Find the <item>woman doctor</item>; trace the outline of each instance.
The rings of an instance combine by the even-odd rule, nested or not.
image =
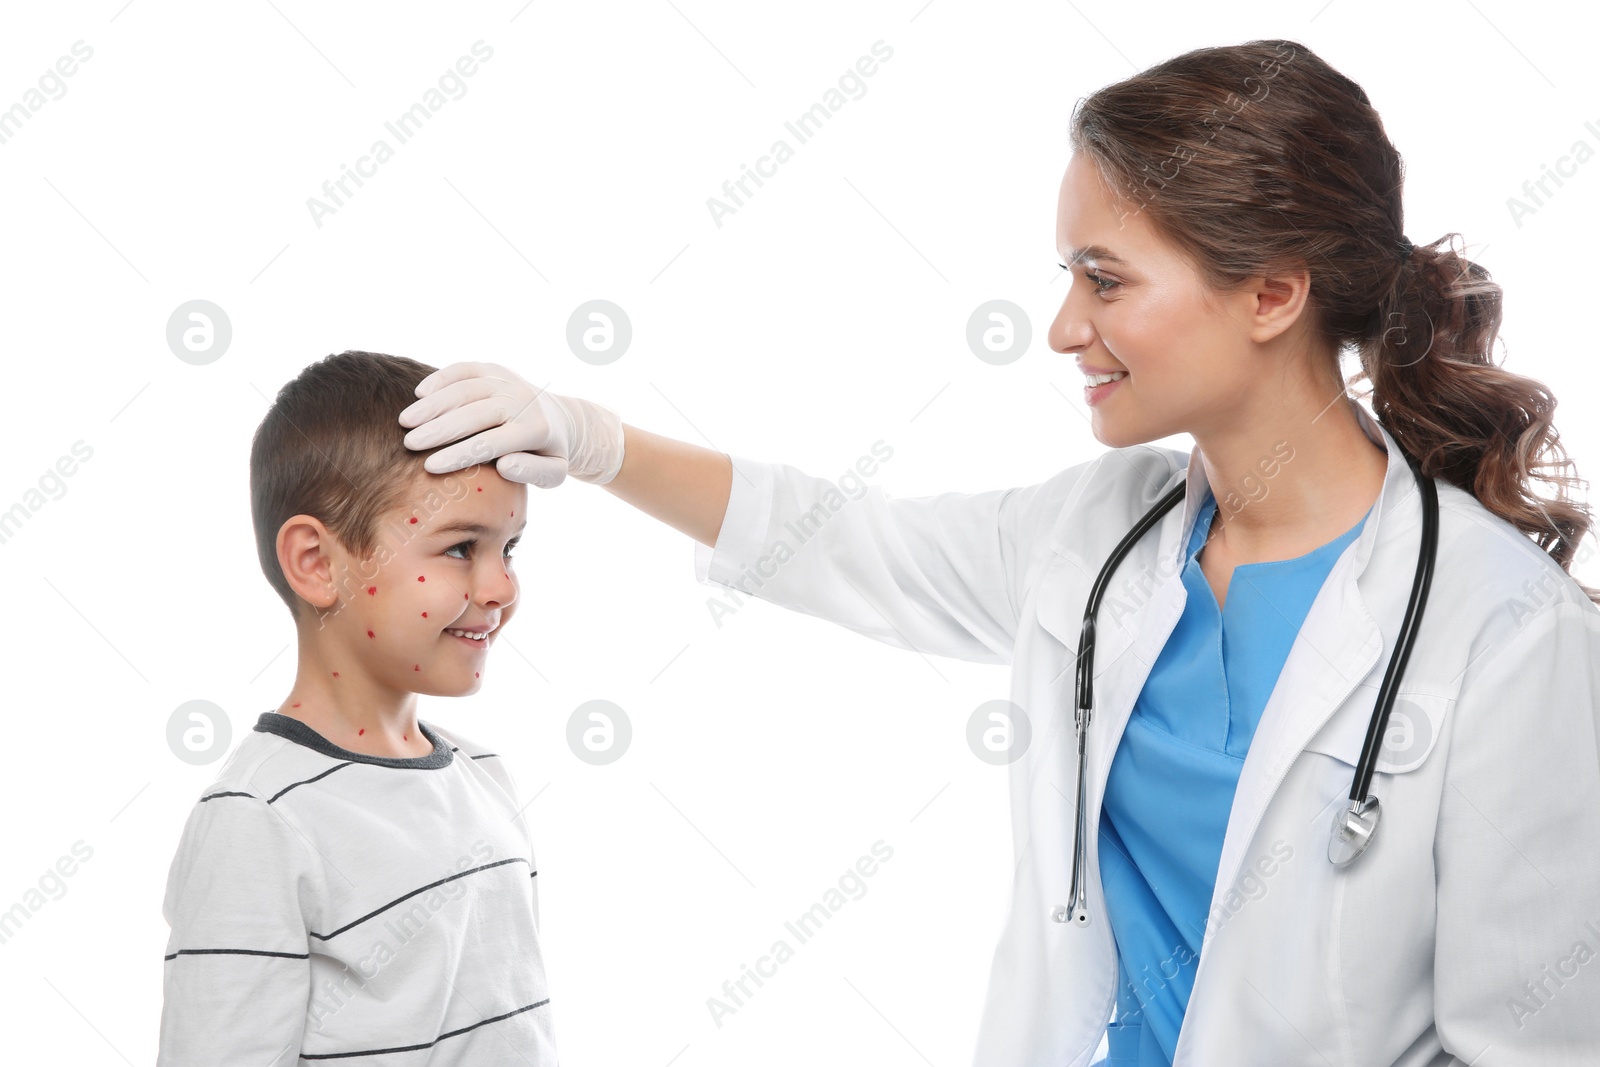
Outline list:
[[[1295,41],[1194,50],[1092,94],[1075,107],[1055,237],[1072,285],[1049,331],[1050,346],[1080,365],[1102,455],[1029,487],[895,500],[876,486],[850,502],[827,479],[653,435],[593,403],[540,390],[498,364],[456,363],[428,376],[399,420],[413,449],[461,440],[428,460],[438,473],[497,458],[501,475],[548,488],[569,475],[594,483],[694,538],[697,576],[836,623],[894,646],[1013,667],[1011,698],[1035,723],[1033,743],[1009,768],[1016,877],[979,1030],[976,1067],[1081,1067],[1109,1037],[1110,1063],[1148,1065],[1575,1065],[1600,1063],[1600,614],[1567,569],[1592,520],[1583,504],[1534,495],[1535,481],[1573,485],[1551,421],[1555,400],[1541,384],[1494,365],[1501,289],[1444,240],[1413,247],[1402,231],[1402,165],[1364,91]],[[1344,867],[1330,861],[1330,825],[1341,814],[1417,575],[1426,500],[1407,454],[1437,489],[1437,549],[1428,596],[1370,778],[1383,817],[1365,852]],[[1080,827],[1076,675],[1084,611],[1097,574],[1130,529],[1176,486],[1180,494],[1114,571],[1098,609]],[[1339,355],[1357,353],[1377,418],[1347,395]],[[1189,454],[1142,443],[1191,434]],[[815,532],[797,549],[789,531],[809,523]]]

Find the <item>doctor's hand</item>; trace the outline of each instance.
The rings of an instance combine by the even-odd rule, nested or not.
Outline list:
[[[532,385],[510,370],[493,363],[459,362],[443,367],[424,378],[415,389],[419,399],[400,412],[398,422],[411,430],[403,439],[408,449],[428,449],[449,442],[457,442],[427,458],[424,468],[438,475],[493,460],[501,477],[542,488],[557,487],[567,475],[594,484],[604,485],[614,479],[623,461],[624,436],[620,418],[607,408],[576,398],[561,396]]]

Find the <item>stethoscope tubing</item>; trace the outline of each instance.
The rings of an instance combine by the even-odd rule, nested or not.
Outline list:
[[[1367,829],[1351,855],[1335,862],[1343,867],[1361,853],[1376,827],[1378,801],[1368,793],[1376,765],[1378,748],[1387,726],[1403,672],[1409,660],[1429,592],[1436,559],[1439,522],[1437,488],[1432,478],[1424,476],[1417,459],[1400,449],[1423,495],[1422,545],[1408,603],[1394,653],[1389,662],[1352,781],[1349,816],[1366,822]],[[1089,923],[1086,907],[1086,732],[1092,718],[1093,668],[1097,613],[1115,571],[1137,542],[1187,495],[1186,478],[1153,506],[1120,541],[1100,571],[1088,597],[1080,637],[1076,676],[1077,794],[1069,919],[1081,927]]]

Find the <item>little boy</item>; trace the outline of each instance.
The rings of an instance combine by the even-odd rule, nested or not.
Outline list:
[[[163,912],[172,929],[165,957],[158,1067],[263,1067],[334,1059],[374,1067],[437,1065],[552,1067],[557,1061],[538,931],[536,861],[511,777],[499,755],[416,715],[417,694],[463,696],[480,688],[490,647],[514,613],[519,587],[509,555],[526,521],[527,488],[484,465],[437,476],[422,469],[428,453],[407,449],[395,415],[415,400],[415,386],[435,368],[409,359],[347,351],[314,364],[282,388],[256,433],[251,454],[251,502],[260,566],[296,621],[299,663],[293,689],[276,710],[264,712],[196,802],[171,865]]]

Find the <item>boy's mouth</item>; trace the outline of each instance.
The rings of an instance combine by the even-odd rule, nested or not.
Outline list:
[[[443,632],[458,642],[472,647],[479,650],[485,649],[490,642],[490,634],[498,627],[485,627],[481,628],[448,628]]]

